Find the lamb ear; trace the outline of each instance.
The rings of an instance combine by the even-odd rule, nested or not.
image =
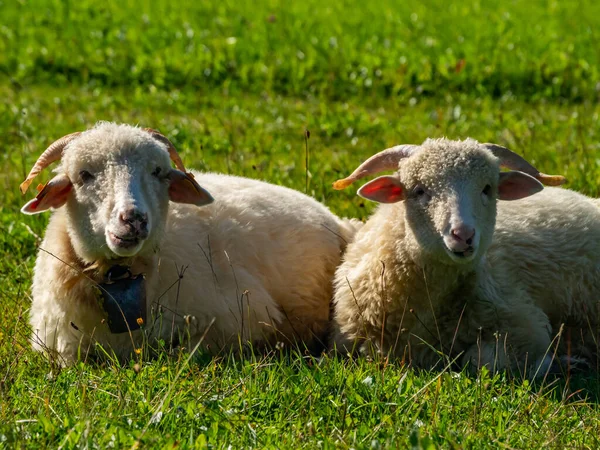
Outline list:
[[[195,180],[191,173],[185,173],[176,169],[172,169],[170,176],[169,197],[171,201],[178,203],[185,203],[200,206],[206,205],[212,203],[214,200],[210,193],[200,186]]]
[[[396,178],[392,176],[381,176],[363,185],[357,192],[359,196],[369,200],[381,203],[396,203],[405,199],[404,188],[401,182]]]
[[[43,212],[51,208],[58,208],[64,205],[66,202],[72,189],[72,184],[69,178],[64,174],[60,174],[49,181],[41,190],[35,198],[24,205],[21,210],[24,214],[35,214]]]
[[[501,172],[500,175],[498,189],[498,198],[502,200],[515,200],[530,196],[544,189],[542,183],[533,177],[522,172],[516,171],[509,171],[507,172]]]

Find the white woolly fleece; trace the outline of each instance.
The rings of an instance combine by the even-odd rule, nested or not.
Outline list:
[[[317,201],[296,191],[255,180],[218,174],[193,172],[196,181],[213,195],[215,202],[203,207],[168,202],[167,186],[152,180],[149,174],[158,164],[170,169],[169,158],[164,146],[142,130],[125,125],[102,123],[69,144],[59,169],[75,179],[83,168],[98,175],[93,186],[77,186],[67,205],[53,212],[36,263],[32,289],[31,323],[35,348],[59,356],[62,363],[68,364],[95,347],[93,343],[98,342],[124,359],[142,343],[142,332],[117,335],[109,332],[89,279],[68,266],[81,267],[94,261],[100,274],[113,263],[102,241],[114,205],[123,191],[117,187],[123,177],[137,181],[152,218],[151,236],[138,255],[129,260],[132,272],[146,274],[149,323],[143,325],[150,339],[179,340],[192,347],[206,334],[204,346],[212,351],[237,347],[239,336],[258,344],[273,341],[301,341],[311,346],[323,339],[328,325],[333,274],[346,244],[359,227],[359,223],[339,219]]]
[[[552,319],[556,315],[562,318],[580,301],[590,310],[600,293],[600,210],[592,202],[573,192],[554,188],[521,200],[498,203],[499,166],[494,154],[473,140],[457,141],[438,139],[425,141],[420,150],[400,162],[397,177],[405,188],[406,199],[399,203],[380,205],[349,246],[335,275],[334,312],[335,345],[339,351],[390,354],[422,368],[442,367],[454,358],[459,365],[487,366],[491,369],[533,365],[543,360],[559,321]],[[476,225],[479,241],[474,258],[462,262],[449,256],[443,237],[456,214],[470,217]],[[498,204],[498,237],[492,242]],[[416,188],[429,196],[414,194]]]

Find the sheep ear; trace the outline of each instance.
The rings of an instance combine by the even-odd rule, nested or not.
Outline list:
[[[543,190],[543,185],[536,179],[531,176],[519,171],[509,171],[507,172],[501,172],[500,175],[498,189],[498,198],[502,200],[515,200],[530,196]]]
[[[396,178],[391,176],[381,176],[363,185],[358,191],[358,195],[369,200],[381,203],[395,203],[404,200],[404,187],[400,181]]]
[[[169,197],[171,201],[178,203],[185,203],[200,206],[206,205],[212,203],[214,200],[210,193],[200,186],[195,180],[192,174],[173,169],[170,175]]]
[[[58,208],[64,205],[66,202],[72,189],[72,184],[69,178],[65,175],[61,174],[52,179],[43,187],[35,198],[24,205],[21,210],[23,213],[31,215],[43,212],[51,208]]]

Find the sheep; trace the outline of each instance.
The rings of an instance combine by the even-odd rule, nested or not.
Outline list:
[[[448,357],[447,363],[454,366],[487,367],[492,370],[516,367],[526,369],[533,366],[547,368],[551,360],[547,354],[551,341],[551,327],[548,317],[535,303],[516,273],[505,269],[514,259],[508,247],[493,260],[486,255],[492,243],[498,200],[518,200],[506,205],[505,214],[510,215],[509,206],[542,190],[544,185],[559,185],[565,181],[563,177],[543,174],[510,150],[493,144],[481,144],[474,140],[455,141],[444,139],[428,139],[421,145],[400,145],[376,154],[357,168],[351,176],[333,184],[335,189],[342,189],[369,174],[396,169],[396,175],[376,178],[360,188],[358,194],[364,198],[381,203],[348,246],[334,279],[333,345],[338,351],[388,355],[403,359],[418,368],[431,369],[445,363],[440,355]],[[518,170],[500,172],[500,165]]]
[[[187,172],[172,143],[158,131],[102,121],[85,132],[69,134],[52,144],[41,156],[20,188],[24,194],[36,175],[54,161],[61,160],[53,178],[21,210],[28,215],[53,209],[35,264],[30,314],[33,348],[57,357],[60,364],[69,365],[100,345],[124,361],[140,350],[143,339],[175,345],[181,338],[192,347],[202,342],[203,348],[212,353],[239,348],[239,340],[259,346],[277,342],[298,342],[312,349],[318,345],[328,327],[333,274],[345,245],[359,226],[357,222],[339,219],[318,201],[297,191],[256,180],[213,173]],[[177,169],[171,168],[169,157],[174,161]]]
[[[571,190],[550,187],[531,197],[508,204],[498,203],[498,217],[493,241],[487,253],[489,265],[502,269],[510,279],[518,279],[533,302],[547,316],[554,335],[559,334],[555,347],[562,362],[574,363],[576,369],[599,369],[598,348],[600,325],[600,211],[598,201]]]

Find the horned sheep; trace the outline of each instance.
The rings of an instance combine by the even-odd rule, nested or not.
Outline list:
[[[428,139],[420,146],[402,145],[381,152],[366,161],[349,177],[334,184],[334,188],[340,189],[365,176],[386,170],[397,170],[396,175],[379,177],[362,186],[358,192],[362,197],[381,203],[348,247],[335,276],[334,311],[334,344],[340,352],[380,353],[401,358],[417,367],[429,369],[447,364],[458,366],[485,367],[497,370],[510,367],[546,369],[551,361],[552,324],[547,315],[538,305],[540,294],[545,295],[553,284],[546,278],[533,285],[528,283],[535,275],[522,279],[517,272],[528,269],[533,260],[542,265],[553,249],[531,251],[533,245],[547,244],[550,236],[545,235],[534,241],[528,239],[533,230],[518,214],[539,218],[547,213],[531,206],[544,184],[560,185],[565,178],[543,174],[519,156],[505,148],[491,144],[479,144],[476,140],[453,141],[445,139]],[[503,218],[500,233],[507,235],[493,242],[497,205]],[[510,234],[520,227],[520,250],[513,251]],[[555,188],[541,199],[541,203],[562,190]],[[534,291],[539,283],[548,283],[541,291]],[[500,165],[516,170],[501,172]],[[515,204],[520,206],[517,211],[510,210]],[[553,260],[562,258],[562,254],[553,256]],[[562,289],[554,298],[564,294]]]
[[[579,369],[600,371],[599,349],[600,343],[600,208],[597,200],[571,190],[550,187],[535,195],[509,204],[498,203],[498,216],[493,241],[486,255],[489,265],[505,272],[509,279],[520,281],[530,299],[547,316],[556,340],[553,347],[561,359]],[[566,371],[567,367],[563,364],[561,370]]]
[[[54,208],[37,259],[33,278],[30,320],[34,348],[59,357],[61,364],[69,364],[99,344],[123,359],[138,351],[144,339],[157,339],[176,344],[179,338],[193,346],[202,341],[210,351],[235,348],[242,340],[257,343],[298,341],[312,348],[319,342],[328,327],[332,278],[342,251],[358,225],[335,217],[324,205],[299,192],[261,181],[213,173],[187,172],[171,142],[157,131],[104,122],[84,132],[71,134],[56,141],[40,157],[21,188],[24,193],[36,175],[53,161],[61,160],[55,175],[22,210],[29,215]],[[169,154],[177,167],[171,168]]]

